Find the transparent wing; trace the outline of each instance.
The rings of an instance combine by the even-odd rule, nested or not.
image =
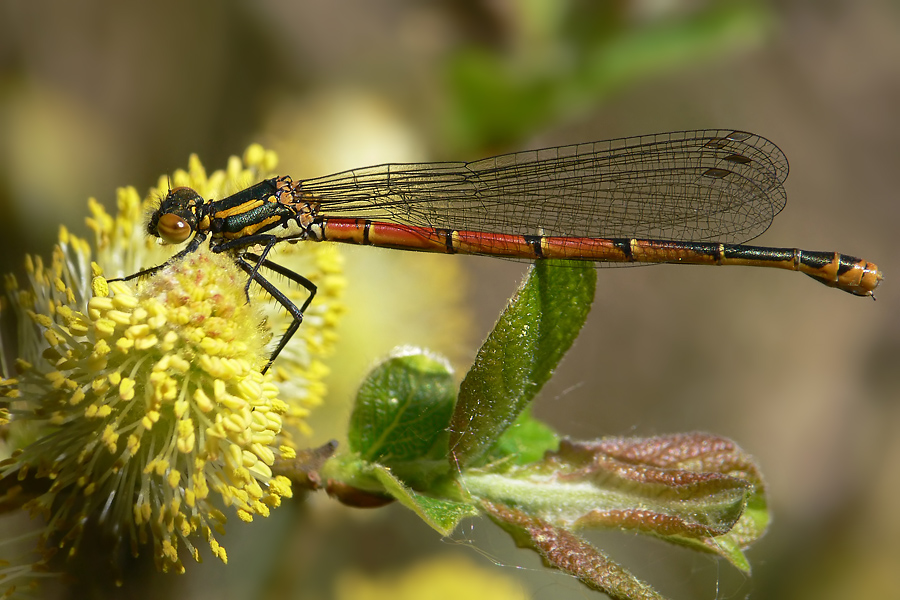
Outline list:
[[[299,191],[320,201],[320,214],[329,217],[362,218],[419,226],[511,234],[593,237],[620,237],[692,241],[746,242],[764,232],[787,202],[783,184],[788,172],[787,158],[773,143],[757,135],[733,130],[700,130],[651,135],[507,154],[468,163],[458,162],[384,165],[353,170],[299,182]]]

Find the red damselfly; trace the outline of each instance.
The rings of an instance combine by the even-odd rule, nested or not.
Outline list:
[[[787,202],[783,182],[788,174],[788,161],[778,147],[763,137],[735,130],[700,130],[651,135],[507,154],[472,162],[390,164],[347,171],[297,182],[286,176],[265,180],[224,199],[206,200],[189,187],[172,188],[150,219],[148,232],[174,245],[191,240],[169,263],[195,250],[209,237],[212,252],[230,252],[251,281],[256,281],[290,313],[293,319],[266,366],[267,370],[298,327],[317,289],[310,281],[266,258],[278,241],[332,241],[418,251],[485,255],[523,259],[563,259],[620,263],[663,263],[756,266],[799,271],[825,284],[860,296],[871,296],[883,277],[875,264],[839,253],[741,245],[763,233]],[[299,309],[258,271],[267,268],[306,288],[310,295]],[[157,270],[163,265],[131,276],[128,280]]]

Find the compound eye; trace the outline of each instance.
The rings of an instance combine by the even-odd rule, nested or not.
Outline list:
[[[185,241],[191,235],[192,231],[190,225],[180,217],[172,213],[168,213],[160,216],[157,226],[157,231],[160,237],[166,242],[172,244],[179,244]]]

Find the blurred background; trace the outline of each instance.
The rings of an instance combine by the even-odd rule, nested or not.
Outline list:
[[[748,579],[714,558],[617,533],[589,538],[671,598],[895,598],[900,551],[900,368],[898,209],[895,180],[900,158],[900,5],[895,1],[720,2],[697,0],[370,0],[137,2],[4,0],[0,10],[0,268],[20,272],[24,252],[48,256],[61,223],[84,236],[89,195],[113,209],[116,186],[134,185],[141,193],[196,152],[211,171],[255,141],[279,151],[282,171],[300,179],[388,161],[470,160],[501,152],[680,129],[735,128],[766,135],[785,151],[791,163],[787,207],[759,243],[848,253],[876,262],[887,276],[875,302],[830,290],[798,275],[764,270],[664,266],[598,270],[598,292],[588,325],[536,404],[536,412],[564,434],[582,438],[705,430],[730,437],[757,457],[767,478],[774,519],[769,534],[748,552],[755,572]],[[447,541],[398,506],[369,512],[346,510],[319,493],[304,504],[292,503],[249,527],[228,526],[228,567],[209,557],[182,576],[135,574],[120,591],[122,597],[154,598],[166,593],[197,598],[397,598],[409,580],[417,598],[467,597],[599,598],[568,577],[543,569],[535,555],[515,548],[488,520],[469,521]],[[366,368],[397,344],[423,345],[448,356],[462,375],[526,268],[510,261],[349,248],[346,254],[349,308],[340,348],[332,361],[330,403],[317,415],[314,443],[341,436],[353,393]]]

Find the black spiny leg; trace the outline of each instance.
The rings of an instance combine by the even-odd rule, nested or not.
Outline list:
[[[317,286],[309,280],[295,272],[290,270],[283,266],[265,259],[262,255],[258,255],[254,253],[246,252],[241,257],[242,259],[249,258],[252,262],[256,263],[256,267],[262,266],[280,275],[297,284],[307,290],[310,294],[300,309],[301,313],[305,312],[315,296],[317,292]]]
[[[185,256],[197,250],[202,243],[206,240],[207,234],[198,232],[188,245],[183,249],[161,264],[150,268],[144,269],[125,277],[108,279],[109,282],[118,281],[122,281],[126,282],[143,277],[152,275],[170,264],[182,259]]]
[[[286,330],[261,373],[265,373],[298,329],[303,319],[303,314],[313,299],[317,291],[317,287],[306,278],[282,266],[265,259],[268,247],[260,255],[245,253],[235,258],[237,263],[249,276],[248,289],[251,281],[255,281],[283,307],[287,310],[292,317],[292,322]],[[289,280],[305,288],[309,293],[308,297],[299,309],[290,299],[275,286],[258,272],[260,267],[264,267],[285,277]]]
[[[272,269],[270,262],[265,259],[269,252],[279,240],[276,236],[269,234],[257,234],[220,242],[211,247],[212,251],[216,253],[220,253],[228,250],[241,249],[256,245],[262,245],[265,247],[257,258],[255,254],[246,254],[257,259],[250,272],[242,264],[242,266],[249,276],[248,281],[245,287],[245,294],[249,300],[249,288],[252,281],[257,280],[259,267],[264,263],[268,263],[267,267]],[[238,257],[236,260],[240,263],[242,258]],[[301,277],[300,276],[290,272],[297,277]],[[309,289],[307,285],[300,283],[303,285]],[[294,280],[291,276],[287,278]],[[248,262],[245,266],[250,266]],[[306,280],[309,285],[313,285]]]

